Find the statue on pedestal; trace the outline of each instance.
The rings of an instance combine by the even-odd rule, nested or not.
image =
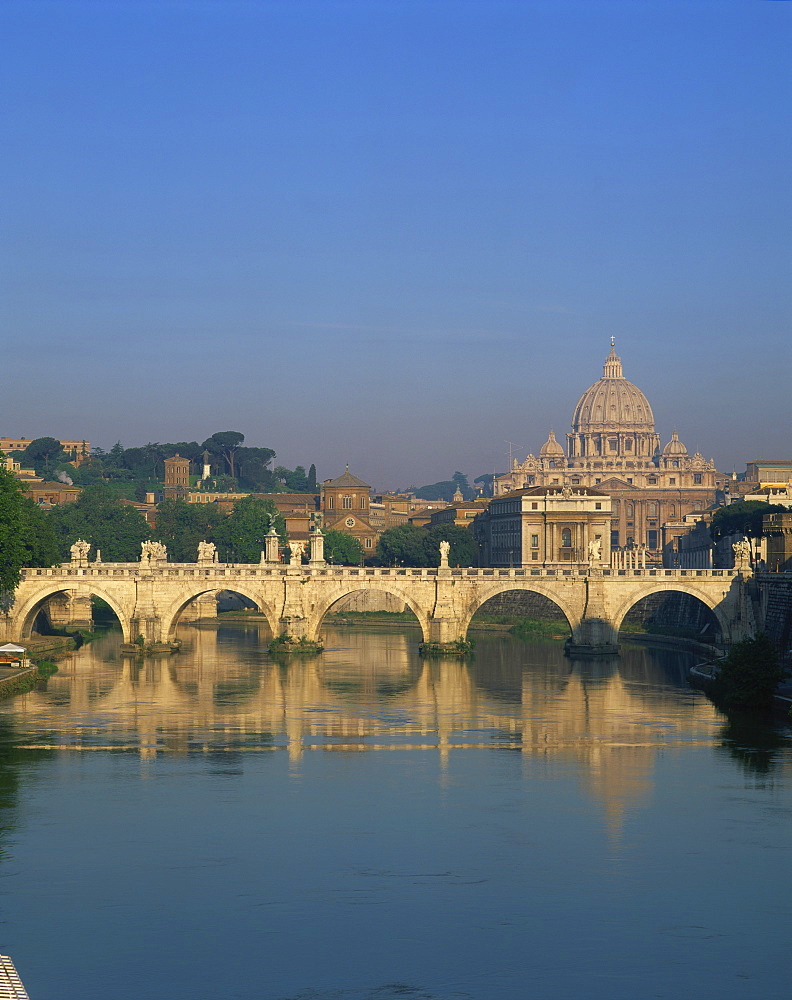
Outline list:
[[[443,540],[439,542],[440,556],[440,566],[446,568],[448,567],[448,562],[450,550],[450,542]]]

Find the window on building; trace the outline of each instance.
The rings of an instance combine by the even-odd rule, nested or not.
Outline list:
[[[694,474],[694,484],[699,485],[703,484],[702,483],[702,475],[700,474]]]
[[[601,478],[595,478],[595,484],[597,484],[601,483]]]
[[[366,498],[365,496],[361,496],[359,502],[359,506],[361,510],[367,509],[366,508]]]
[[[352,496],[344,496],[342,499],[342,505],[343,509],[352,509]]]
[[[538,506],[538,502],[532,502],[531,507],[533,508],[531,509],[537,510],[539,505]]]
[[[670,504],[668,509],[669,517],[674,518],[676,515],[676,509],[674,504]]]
[[[327,505],[329,510],[333,510],[334,508],[334,496],[330,494],[327,498]]]
[[[561,541],[562,547],[568,547],[572,545],[571,536],[571,530],[568,528],[563,528],[561,534]]]
[[[669,481],[669,485],[676,485],[676,478],[674,477],[670,477]]]
[[[609,439],[609,448],[611,452],[618,452],[618,439]]]
[[[571,482],[574,485],[579,485],[580,483],[580,478],[578,477],[572,477]]]
[[[602,503],[600,502],[595,502],[595,509],[597,510],[601,510],[602,508]]]
[[[648,530],[647,535],[648,548],[651,550],[656,550],[658,546],[658,534],[657,530]]]
[[[628,477],[627,479],[627,483],[630,484],[634,483],[633,482],[633,478],[632,477]]]
[[[538,534],[531,534],[531,547],[538,548],[539,544],[539,538]]]
[[[611,529],[611,547],[618,547],[619,543],[619,529]]]
[[[631,503],[627,503],[626,508],[626,516],[631,519],[634,515],[634,505]]]
[[[657,478],[653,476],[649,476],[647,480],[647,483],[651,485],[656,485],[657,483]]]
[[[657,501],[649,501],[647,507],[647,511],[648,517],[657,517]]]
[[[372,539],[371,537],[367,537],[365,541],[365,547],[370,548],[372,547]]]
[[[626,441],[625,439],[625,448],[627,451],[631,451],[633,443],[631,439],[627,439]]]

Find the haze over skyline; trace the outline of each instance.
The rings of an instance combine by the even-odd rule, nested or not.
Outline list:
[[[646,393],[665,443],[676,426],[684,443],[729,472],[756,458],[788,458],[792,223],[789,110],[792,93],[792,4],[767,0],[440,2],[139,0],[5,1],[0,12],[5,151],[0,170],[6,195],[0,225],[6,399],[0,434],[88,439],[103,447],[196,439],[230,428],[277,452],[276,465],[316,464],[320,480],[349,469],[379,489],[505,470],[511,440],[516,458],[538,450],[551,427],[562,442],[580,394],[599,377],[613,335],[628,378]]]

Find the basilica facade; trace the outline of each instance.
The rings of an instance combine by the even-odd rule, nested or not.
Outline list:
[[[697,452],[691,456],[675,430],[664,447],[655,426],[654,413],[644,393],[626,378],[612,338],[610,352],[604,363],[603,376],[583,393],[575,408],[565,450],[552,431],[536,456],[530,453],[521,464],[515,459],[509,472],[494,480],[494,496],[535,487],[569,486],[576,490],[593,489],[612,498],[610,545],[614,548],[646,548],[658,558],[663,551],[669,563],[676,536],[688,530],[683,521],[685,515],[704,510],[716,503],[724,484],[713,463]]]

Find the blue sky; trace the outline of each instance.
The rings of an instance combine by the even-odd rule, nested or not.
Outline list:
[[[257,0],[5,0],[0,7],[0,72],[4,151],[0,159],[0,304],[6,384],[0,434],[90,439],[104,447],[207,437],[216,430],[241,430],[249,444],[273,447],[283,465],[316,463],[320,479],[350,469],[377,487],[390,488],[504,469],[510,439],[518,456],[540,447],[550,427],[563,436],[580,393],[599,377],[612,334],[629,378],[646,392],[665,440],[676,426],[683,441],[728,471],[758,457],[790,457],[791,208],[792,4],[781,0],[522,0],[518,2],[450,0]]]

